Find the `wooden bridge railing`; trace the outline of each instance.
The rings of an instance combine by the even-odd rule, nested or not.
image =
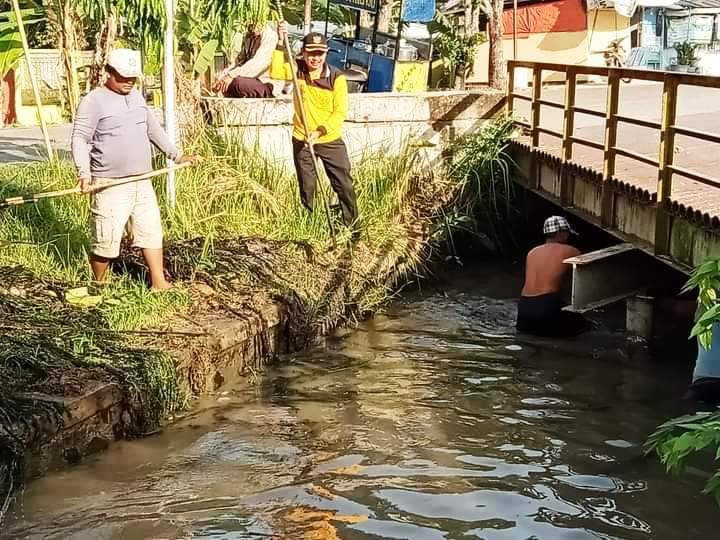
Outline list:
[[[674,136],[679,135],[720,144],[720,133],[710,133],[677,125],[677,103],[678,87],[683,85],[720,88],[720,77],[703,76],[692,74],[634,69],[570,65],[523,61],[508,61],[507,113],[512,114],[515,99],[531,102],[531,122],[516,122],[530,130],[532,146],[538,148],[541,133],[562,139],[562,159],[569,161],[573,159],[573,146],[579,144],[603,151],[603,179],[606,183],[615,175],[616,156],[623,156],[658,169],[656,226],[655,231],[655,252],[661,256],[669,253],[669,217],[666,203],[671,200],[673,175],[676,174],[715,188],[720,188],[720,180],[674,164]],[[624,79],[655,81],[663,84],[661,121],[657,122],[640,119],[618,114],[620,81]],[[657,157],[646,156],[617,145],[617,131],[620,123],[660,130],[660,142]],[[578,107],[575,102],[578,75],[586,75],[606,77],[608,89],[606,111]],[[602,143],[581,138],[574,134],[574,120],[577,113],[605,118],[605,135]],[[542,75],[544,71],[565,74],[565,104],[542,99]],[[543,126],[541,119],[541,106],[560,109],[564,112],[562,133]],[[515,68],[524,68],[532,70],[532,96],[515,93],[514,89]],[[603,188],[601,221],[604,226],[611,226],[613,201],[611,190]],[[561,193],[566,193],[566,186],[561,186]]]

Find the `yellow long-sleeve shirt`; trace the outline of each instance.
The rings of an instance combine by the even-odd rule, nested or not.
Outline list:
[[[318,144],[333,142],[342,137],[342,127],[346,117],[348,108],[348,92],[346,78],[340,71],[326,64],[318,77],[312,79],[300,60],[298,66],[298,80],[305,111],[309,131],[319,131],[323,134],[317,140]],[[301,141],[305,140],[305,134],[300,113],[299,102],[300,96],[294,95],[293,138]],[[271,77],[279,79],[289,80],[293,77],[289,63],[279,66],[274,61]]]

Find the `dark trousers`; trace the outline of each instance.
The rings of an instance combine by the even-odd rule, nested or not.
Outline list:
[[[339,199],[344,223],[348,226],[356,225],[358,214],[356,199],[352,181],[349,157],[344,143],[341,138],[332,142],[314,145],[315,154],[323,164],[332,187]],[[317,180],[309,148],[303,141],[293,139],[293,147],[294,161],[299,183],[300,194],[303,205],[309,210],[313,211]]]
[[[720,406],[720,379],[714,378],[700,378],[692,383],[685,398],[690,400],[714,407]]]
[[[269,83],[264,83],[258,79],[238,76],[232,80],[225,93],[225,97],[234,98],[266,98],[273,97],[273,86]]]
[[[590,329],[589,322],[580,314],[562,310],[563,304],[560,294],[554,293],[530,297],[522,296],[518,303],[518,309],[516,327],[519,332],[545,337],[572,337]]]

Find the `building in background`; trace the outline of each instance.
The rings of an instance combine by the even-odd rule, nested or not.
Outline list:
[[[668,70],[676,63],[675,44],[687,41],[696,45],[699,58],[698,72],[711,75],[720,75],[720,0],[519,0],[515,22],[517,39],[513,39],[513,2],[506,0],[503,18],[503,48],[506,60],[513,59],[515,49],[519,60],[597,66],[606,65],[605,52],[616,42],[624,50],[627,67]],[[484,43],[478,50],[472,74],[468,80],[470,84],[487,84],[488,62],[488,44]],[[517,69],[515,79],[517,86],[526,86],[529,82],[529,70]],[[542,75],[545,81],[559,80],[559,76],[549,72]]]
[[[720,75],[720,0],[637,0],[632,13],[631,53],[628,59],[628,66],[651,69],[672,70],[677,61],[675,45],[687,42],[696,46],[696,54],[699,58],[697,72],[709,75]]]
[[[515,45],[517,49],[517,59],[521,60],[582,65],[605,65],[604,53],[614,40],[619,40],[626,51],[630,51],[630,18],[610,6],[596,2],[588,6],[584,0],[518,0],[516,23],[517,29],[516,39],[513,39],[513,1],[506,1],[503,17],[503,49],[506,60],[512,59]],[[482,84],[487,82],[489,44],[483,43],[477,53],[473,73],[469,79],[470,83]],[[529,78],[527,71],[518,69],[516,73],[516,83],[520,86],[527,85]],[[552,80],[556,75],[549,72],[543,74],[544,80]]]
[[[54,124],[65,121],[63,110],[63,71],[60,51],[56,49],[35,49],[30,51],[30,62],[26,58],[22,58],[15,70],[9,72],[0,87],[2,92],[2,102],[3,125],[35,126],[39,124],[37,109],[30,82],[29,71],[29,65],[33,69],[40,86],[40,91],[46,123]],[[94,53],[90,51],[83,51],[78,53],[77,61],[79,66],[87,66],[92,62]]]

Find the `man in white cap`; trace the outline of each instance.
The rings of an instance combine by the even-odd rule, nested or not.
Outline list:
[[[576,234],[566,219],[560,216],[552,216],[545,220],[543,228],[545,243],[532,249],[527,256],[525,281],[518,307],[517,328],[520,332],[549,337],[575,336],[588,328],[588,323],[581,315],[561,310],[564,304],[560,293],[564,278],[570,267],[564,260],[579,255],[580,251],[568,243],[572,234]]]
[[[178,150],[147,106],[142,94],[134,88],[137,78],[142,75],[140,52],[127,49],[115,49],[110,54],[106,65],[107,79],[105,85],[92,91],[82,99],[76,114],[72,136],[72,152],[82,190],[86,191],[95,178],[118,178],[146,173],[152,170],[152,143],[168,157],[179,163],[195,159],[188,157],[178,159]],[[134,246],[141,248],[150,273],[152,289],[161,290],[171,287],[164,277],[163,258],[163,237],[160,212],[151,180],[144,180],[99,190],[92,195],[91,211],[92,217],[92,240],[90,261],[96,281],[103,281],[110,261],[118,256],[123,233],[129,221]]]

